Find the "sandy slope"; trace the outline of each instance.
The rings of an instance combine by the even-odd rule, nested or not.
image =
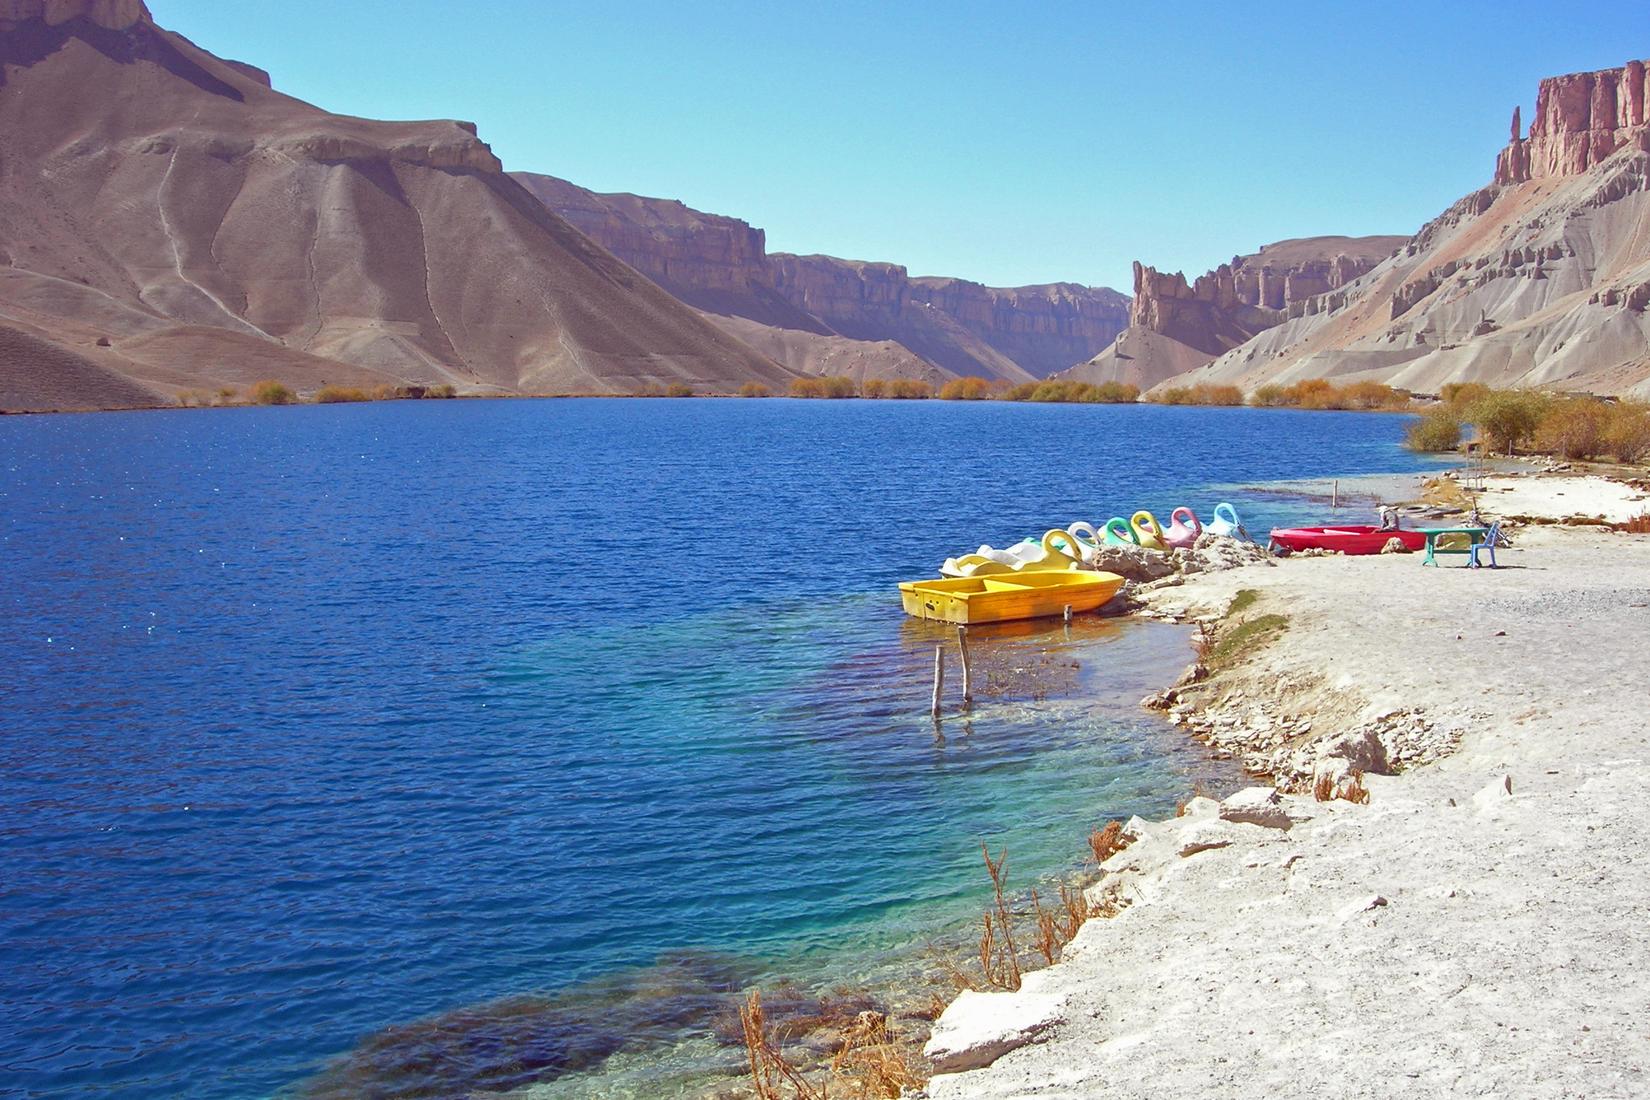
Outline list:
[[[1371,777],[1367,807],[1287,795],[1291,811],[1307,818],[1288,831],[1216,820],[1207,801],[1191,817],[1141,830],[1146,838],[1108,863],[1135,902],[1114,920],[1090,920],[1060,965],[1031,977],[1026,995],[992,995],[998,1022],[1035,1014],[1037,995],[1053,996],[1063,1023],[985,1069],[934,1078],[934,1098],[1041,1096],[1551,1096],[1628,1097],[1650,1093],[1650,1031],[1643,1018],[1650,987],[1642,962],[1650,948],[1650,883],[1640,858],[1650,834],[1650,737],[1642,718],[1650,637],[1650,538],[1582,529],[1524,528],[1498,571],[1423,568],[1414,556],[1308,559],[1199,577],[1156,598],[1166,608],[1218,614],[1240,587],[1263,593],[1255,610],[1287,613],[1292,623],[1281,639],[1216,691],[1324,714],[1313,738],[1401,709],[1462,739],[1456,755],[1397,777]],[[1496,479],[1524,483],[1495,497],[1497,509],[1535,512],[1540,498],[1622,506],[1621,492],[1576,480]]]
[[[783,388],[795,375],[716,327],[581,235],[511,180],[471,126],[453,121],[380,122],[333,114],[274,91],[255,75],[158,26],[134,3],[107,27],[79,18],[51,23],[35,18],[0,24],[0,321],[55,345],[58,355],[33,357],[40,369],[12,369],[6,390],[10,407],[40,407],[40,399],[98,405],[135,403],[94,373],[50,371],[51,364],[96,357],[99,339],[113,346],[108,368],[143,359],[156,334],[182,329],[163,372],[142,374],[142,404],[171,387],[234,384],[224,362],[242,357],[248,340],[262,341],[270,374],[304,390],[334,379],[449,382],[472,392],[622,392],[675,381],[725,393],[752,379]]]

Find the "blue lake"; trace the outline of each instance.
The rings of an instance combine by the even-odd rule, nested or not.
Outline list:
[[[912,402],[562,400],[474,401],[0,418],[0,1094],[51,1097],[439,1096],[534,1086],[533,1095],[670,1094],[659,1051],[677,1049],[683,1082],[729,1052],[709,1032],[729,993],[756,981],[892,981],[979,908],[981,840],[1008,847],[1017,884],[1077,865],[1088,829],[1110,818],[1164,813],[1198,781],[1233,782],[1232,772],[1134,704],[1190,659],[1178,628],[1085,617],[1073,625],[982,632],[974,645],[986,687],[971,719],[934,728],[926,712],[934,645],[952,635],[901,616],[893,586],[985,541],[998,546],[1070,521],[1233,499],[1252,532],[1317,514],[1299,499],[1213,487],[1425,468],[1397,445],[1406,417],[1262,410]]]

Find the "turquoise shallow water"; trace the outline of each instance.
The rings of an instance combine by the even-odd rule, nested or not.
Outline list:
[[[1175,628],[1094,620],[979,637],[984,696],[971,721],[934,730],[925,713],[933,646],[946,632],[904,619],[891,586],[985,540],[999,545],[1060,522],[1215,501],[1201,486],[1419,469],[1397,445],[1402,418],[1266,411],[942,403],[699,401],[448,402],[0,419],[0,1088],[37,1096],[463,1095],[484,1088],[566,1093],[680,1047],[684,1065],[719,1057],[707,1023],[731,991],[755,981],[886,977],[965,918],[979,902],[978,841],[1007,846],[1018,883],[1074,865],[1089,827],[1111,817],[1161,812],[1218,767],[1133,705],[1187,659]],[[1287,498],[1238,498],[1251,530],[1309,517]]]

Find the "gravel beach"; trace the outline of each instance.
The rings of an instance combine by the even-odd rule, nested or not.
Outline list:
[[[967,994],[945,1012],[929,1049],[941,1069],[928,1088],[935,1100],[983,1097],[1169,1097],[1262,1093],[1287,1096],[1641,1096],[1649,1094],[1650,884],[1642,858],[1650,832],[1650,736],[1643,721],[1650,673],[1650,539],[1594,527],[1526,526],[1495,569],[1423,568],[1417,555],[1309,558],[1196,576],[1147,596],[1153,610],[1194,618],[1221,618],[1241,589],[1258,593],[1243,616],[1287,616],[1275,637],[1171,703],[1189,729],[1236,754],[1282,762],[1283,795],[1253,790],[1224,803],[1198,798],[1170,822],[1130,822],[1135,844],[1110,859],[1092,895],[1123,903],[1119,916],[1087,922],[1058,965],[1029,976],[1020,993]],[[1480,502],[1487,514],[1626,517],[1647,510],[1642,492],[1597,477],[1492,477]],[[1368,803],[1316,799],[1314,786],[1346,791],[1360,769]]]

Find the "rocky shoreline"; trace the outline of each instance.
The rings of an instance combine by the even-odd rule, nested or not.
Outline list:
[[[1159,580],[1139,595],[1148,614],[1206,625],[1202,658],[1177,685],[1146,699],[1199,739],[1274,781],[1223,799],[1192,798],[1174,820],[1126,824],[1130,846],[1107,860],[1088,900],[1112,919],[1090,919],[1054,967],[1028,975],[1019,993],[967,993],[943,1013],[928,1044],[932,1097],[1169,1096],[1240,1087],[1348,1095],[1640,1095],[1650,1047],[1634,1022],[1650,984],[1619,962],[1650,942],[1642,922],[1624,919],[1650,905],[1650,888],[1624,869],[1650,833],[1650,813],[1632,791],[1650,777],[1650,744],[1623,698],[1642,683],[1642,652],[1650,640],[1650,540],[1580,525],[1529,527],[1498,570],[1425,569],[1411,556],[1311,559]],[[1571,513],[1617,521],[1650,509],[1636,487],[1593,477],[1491,477],[1479,500],[1486,511],[1561,519]],[[1222,637],[1253,643],[1221,652]]]

